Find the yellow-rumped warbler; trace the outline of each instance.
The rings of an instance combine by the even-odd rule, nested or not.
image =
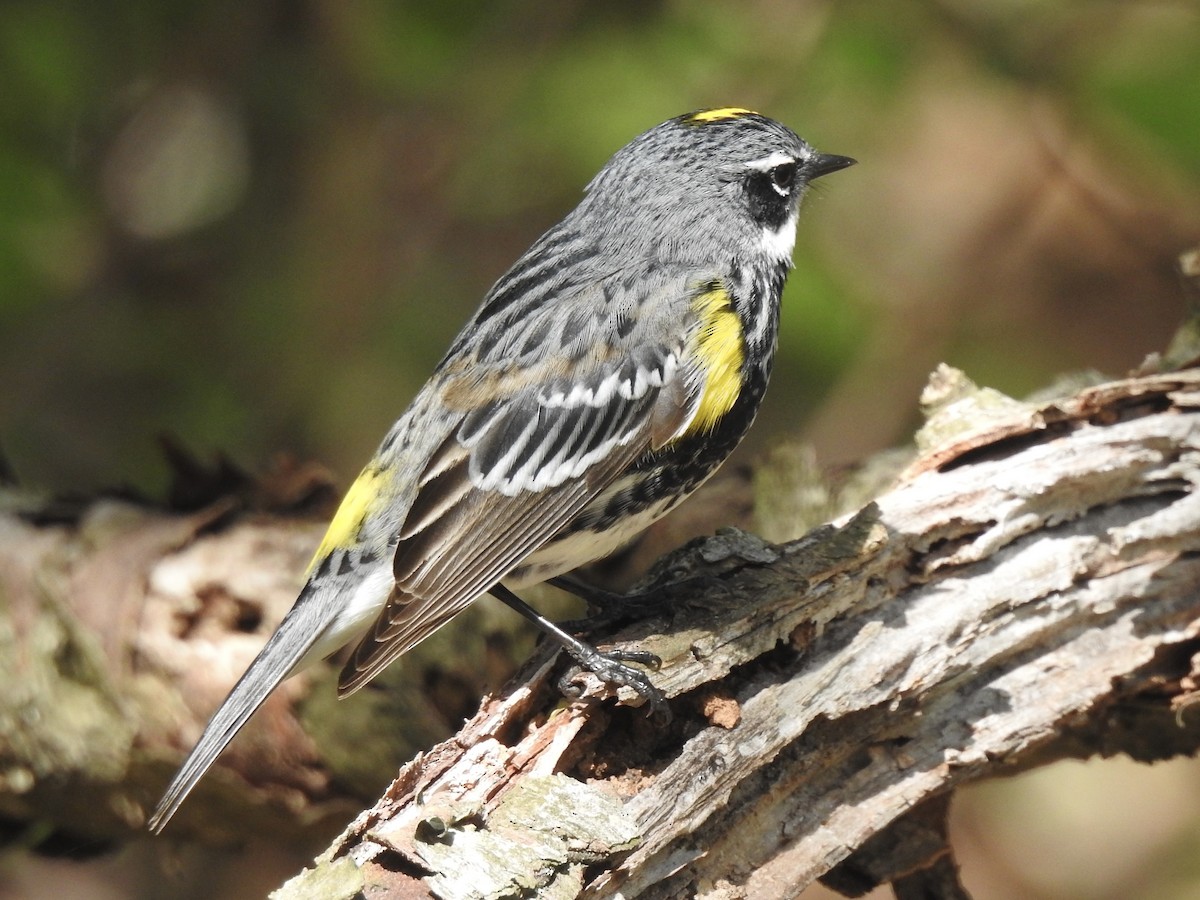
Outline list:
[[[686,114],[651,129],[617,152],[590,183],[580,204],[538,240],[496,284],[345,496],[311,564],[306,585],[286,617],[212,718],[149,821],[159,831],[220,753],[272,690],[290,674],[352,642],[356,644],[340,677],[339,694],[349,694],[484,593],[492,593],[546,629],[588,669],[661,703],[661,697],[644,674],[621,663],[637,656],[603,655],[561,631],[525,606],[510,590],[551,579],[611,553],[682,501],[722,463],[750,427],[766,387],[776,343],[781,294],[791,262],[799,204],[809,181],[852,164],[853,159],[818,153],[784,125],[743,108],[719,108]]]

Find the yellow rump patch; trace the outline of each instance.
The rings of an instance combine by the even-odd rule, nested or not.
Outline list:
[[[684,433],[693,434],[711,430],[732,407],[738,398],[742,382],[741,371],[745,358],[744,336],[740,320],[733,309],[730,295],[716,281],[705,287],[692,303],[701,323],[694,351],[705,375],[703,391],[695,414]]]
[[[310,573],[327,556],[335,550],[353,547],[358,537],[359,532],[373,505],[380,498],[386,479],[384,473],[378,469],[366,467],[348,490],[337,510],[309,566]]]
[[[732,107],[723,107],[699,111],[687,116],[685,120],[688,124],[703,124],[737,118],[748,115],[757,115],[753,111],[744,108]]]

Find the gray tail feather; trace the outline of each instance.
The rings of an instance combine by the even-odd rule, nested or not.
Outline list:
[[[307,587],[291,610],[209,721],[201,737],[171,782],[147,823],[149,831],[160,832],[224,749],[271,693],[293,670],[320,637],[332,618],[329,614],[323,615]]]

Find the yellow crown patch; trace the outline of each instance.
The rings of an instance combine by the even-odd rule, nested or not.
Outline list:
[[[723,107],[698,111],[687,116],[683,120],[686,124],[701,125],[719,121],[734,119],[744,116],[757,114],[748,109],[736,107]]]

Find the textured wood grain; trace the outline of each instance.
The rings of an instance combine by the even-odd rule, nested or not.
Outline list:
[[[945,796],[956,785],[1060,758],[1123,751],[1146,760],[1194,750],[1200,741],[1200,718],[1189,712],[1200,640],[1200,375],[1195,369],[1104,384],[1040,405],[1011,404],[979,421],[977,399],[966,381],[946,393],[933,415],[944,436],[887,492],[850,517],[778,547],[732,531],[684,550],[662,570],[675,583],[658,589],[659,612],[615,636],[664,659],[655,681],[673,700],[674,720],[665,726],[594,700],[602,688],[554,712],[549,663],[541,659],[509,693],[489,701],[455,738],[410,763],[379,804],[353,823],[325,857],[354,857],[365,881],[403,896],[422,896],[420,872],[436,869],[431,886],[457,871],[456,893],[434,887],[434,896],[493,896],[531,871],[528,858],[498,853],[488,892],[471,893],[483,875],[452,852],[459,834],[467,847],[492,828],[492,815],[526,779],[559,771],[579,780],[605,809],[615,796],[638,833],[637,847],[583,860],[540,857],[540,890],[557,891],[584,866],[583,897],[787,897],[823,876],[846,890],[893,879],[908,895],[927,889],[955,896],[952,857],[926,830],[918,852],[877,851],[890,826],[912,828],[912,813]],[[434,839],[427,828],[431,808],[461,811]],[[432,863],[423,841],[450,848]]]
[[[546,647],[452,737],[405,765],[390,790],[279,896],[474,897],[515,891],[565,897],[788,897],[819,878],[851,894],[889,880],[909,896],[959,890],[939,817],[954,786],[1067,757],[1124,752],[1149,761],[1200,747],[1200,409],[1200,369],[1160,372],[1139,374],[1026,405],[978,389],[952,370],[940,370],[925,399],[930,422],[898,480],[849,515],[777,545],[733,529],[690,545],[663,561],[626,617],[590,635],[597,642],[649,649],[664,661],[654,680],[671,699],[670,723],[617,703],[588,675],[580,698],[564,703],[555,685],[566,665]],[[0,694],[0,809],[7,817],[115,839],[134,833],[180,751],[287,603],[320,528],[218,503],[194,514],[169,513],[113,499],[60,510],[52,502],[13,493],[0,512],[0,652],[8,677]],[[299,715],[318,702],[299,680],[272,702],[184,811],[178,833],[212,841],[264,830],[290,840],[351,815],[344,772],[396,771],[379,752],[423,713],[378,690],[350,724],[301,727]],[[483,628],[461,631],[478,645],[432,652],[490,668]],[[777,523],[789,521],[786,492],[776,490]],[[428,699],[433,689],[395,695]]]

